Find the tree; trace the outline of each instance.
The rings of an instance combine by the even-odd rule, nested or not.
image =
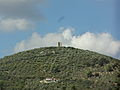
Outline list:
[[[71,90],[76,90],[78,89],[74,86],[72,86]]]

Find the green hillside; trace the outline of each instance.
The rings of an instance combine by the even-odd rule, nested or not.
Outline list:
[[[40,48],[22,52],[9,56],[3,57],[5,58],[0,59],[0,90],[120,90],[120,60],[115,59],[111,57],[99,54],[100,53],[93,52],[86,50],[77,49],[70,47],[48,47],[44,48]],[[51,79],[55,78],[57,80],[48,80],[47,82],[46,78],[50,78]]]

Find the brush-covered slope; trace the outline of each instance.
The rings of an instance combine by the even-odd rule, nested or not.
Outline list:
[[[0,59],[0,90],[120,90],[120,60],[114,59],[114,58],[103,55],[93,52],[86,50],[77,49],[70,47],[59,47],[61,48],[55,47],[50,47],[46,48],[40,48],[22,52],[9,56],[3,57],[5,58]],[[55,78],[59,81],[55,81],[45,82],[46,77],[47,78],[51,78],[53,77]]]

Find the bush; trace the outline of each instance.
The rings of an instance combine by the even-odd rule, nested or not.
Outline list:
[[[97,64],[101,65],[99,66],[105,66],[103,65],[110,63],[108,62],[110,61],[105,58],[99,58],[101,59],[97,60]]]
[[[109,64],[105,66],[105,70],[108,72],[114,71],[113,70],[113,69],[111,65]]]
[[[87,74],[88,79],[89,77],[93,77],[94,76],[91,71],[88,71]]]

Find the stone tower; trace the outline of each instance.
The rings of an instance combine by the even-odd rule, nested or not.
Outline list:
[[[58,42],[58,47],[62,47],[62,43],[60,42]]]

